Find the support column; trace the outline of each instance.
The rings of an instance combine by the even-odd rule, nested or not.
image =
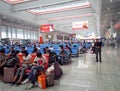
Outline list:
[[[53,37],[53,41],[56,42],[57,41],[57,37],[56,33]]]
[[[64,41],[64,34],[63,36],[63,43]]]
[[[91,4],[93,9],[95,10],[94,19],[96,23],[97,31],[96,35],[98,36],[96,37],[101,37],[101,33],[102,33],[100,29],[101,15],[101,10],[102,4],[102,0],[89,0],[90,4]]]
[[[0,21],[0,41],[1,39],[1,30],[2,32],[1,25],[1,18]]]
[[[113,37],[114,29],[113,22],[110,22],[110,28],[111,26],[110,32],[112,37]]]

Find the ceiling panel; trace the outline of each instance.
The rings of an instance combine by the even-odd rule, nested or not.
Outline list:
[[[37,19],[36,17],[37,20],[47,19],[48,21],[48,19],[57,18],[65,17],[76,16],[81,16],[85,14],[95,13],[95,11],[91,8],[86,8],[84,9],[78,9],[69,11],[61,12],[53,13],[41,15],[37,15]]]
[[[34,1],[36,0],[2,0],[10,4],[17,4],[27,2]]]

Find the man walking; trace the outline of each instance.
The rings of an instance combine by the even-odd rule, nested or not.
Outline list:
[[[97,39],[94,46],[95,48],[96,60],[97,63],[98,61],[98,54],[99,56],[99,61],[102,62],[101,59],[101,52],[102,42],[98,42],[100,41]]]

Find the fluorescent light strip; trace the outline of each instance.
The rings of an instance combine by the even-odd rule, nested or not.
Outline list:
[[[58,12],[70,10],[79,9],[91,7],[91,5],[89,4],[87,5],[79,6],[67,8],[55,10],[51,10],[43,12],[35,12],[31,10],[28,10],[29,13],[30,11],[30,13],[39,15],[40,14],[45,14]]]
[[[53,6],[45,8],[37,9],[31,9],[31,11],[36,12],[44,12],[56,10],[62,9],[75,7],[79,6],[88,5],[90,3],[88,2],[82,2],[78,1],[80,2],[69,3],[67,4],[63,4],[57,5],[57,7],[53,5]]]
[[[29,9],[28,12],[35,14],[44,14],[56,12],[62,11],[75,9],[80,8],[90,7],[91,6],[88,0],[79,0],[81,1],[67,2],[63,4],[62,2],[62,4],[60,3],[56,5],[52,4],[54,5],[45,6],[41,6],[41,8]]]
[[[57,20],[70,19],[83,17],[89,17],[94,15],[90,13],[91,14],[87,14],[77,15],[71,16],[59,17],[48,19],[49,20]]]

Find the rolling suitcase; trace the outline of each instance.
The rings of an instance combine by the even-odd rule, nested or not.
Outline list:
[[[49,87],[54,85],[54,72],[46,72],[46,86]]]
[[[15,71],[15,68],[11,68],[5,67],[4,70],[4,75],[3,82],[8,83],[13,82],[14,75]]]
[[[57,62],[55,62],[54,65],[54,79],[56,80],[60,78],[62,76],[63,72],[61,68]]]

